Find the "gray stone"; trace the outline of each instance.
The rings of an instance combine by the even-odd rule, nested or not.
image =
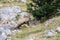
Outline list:
[[[3,28],[0,28],[0,40],[5,40],[7,37],[6,33],[4,32]]]
[[[27,0],[21,0],[21,2],[26,3]]]
[[[12,20],[9,24],[10,28],[16,28],[17,26],[17,24],[13,21]]]
[[[60,32],[60,27],[58,27],[56,28],[57,32]]]
[[[10,35],[11,34],[11,30],[7,28],[4,28],[4,30],[6,34],[6,35]]]
[[[57,19],[53,19],[55,18],[51,19],[50,19],[44,23],[45,26],[49,26],[49,24],[50,24],[57,21]]]
[[[9,24],[3,24],[2,27],[5,28],[11,29],[10,28]]]
[[[16,28],[17,26],[17,24],[13,21],[9,22],[8,24],[6,23],[3,24],[2,27],[7,29]]]
[[[4,31],[6,35],[10,35],[11,33],[10,29],[8,29],[8,28],[4,26],[5,27],[0,28],[1,31],[2,29],[3,33]]]
[[[28,16],[29,14],[27,12],[24,12],[20,13],[21,18],[24,18],[24,16]]]
[[[14,19],[17,15],[17,14],[21,12],[21,8],[18,6],[14,6],[12,7],[8,7],[1,9],[0,10],[0,14],[1,18],[3,21],[8,20],[14,20]]]
[[[31,35],[28,37],[28,40],[34,40],[35,38],[35,36]]]
[[[22,31],[17,29],[18,30],[14,29],[16,30],[12,30],[12,34],[15,34],[19,32],[23,32]]]
[[[12,33],[15,34],[19,31],[16,30],[13,30]]]
[[[11,0],[13,2],[16,0]]]
[[[26,12],[21,12],[21,10],[19,6],[14,6],[12,7],[8,7],[1,9],[0,10],[0,20],[2,23],[2,25],[0,29],[0,33],[1,37],[0,35],[0,40],[6,40],[4,39],[9,40],[11,39],[7,38],[8,36],[8,35],[12,34],[16,34],[18,32],[22,32],[19,30],[13,30],[15,29],[11,30],[12,28],[16,28],[18,24],[16,24],[15,19],[16,21],[16,16],[19,15],[19,19],[18,22],[21,18],[25,18],[23,17],[30,15]]]
[[[6,40],[11,40],[11,37],[8,36]]]
[[[46,33],[46,37],[51,37],[56,35],[58,33],[53,30],[51,30]]]
[[[2,3],[1,5],[0,3],[0,7],[3,7]]]
[[[12,8],[13,12],[19,13],[20,11],[21,13],[21,8],[18,6],[13,6]]]

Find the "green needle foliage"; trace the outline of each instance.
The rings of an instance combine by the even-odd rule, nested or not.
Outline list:
[[[26,6],[28,6],[27,10],[28,8],[28,12],[32,13],[34,17],[38,19],[39,20],[44,19],[48,19],[58,14],[57,13],[58,11],[56,10],[60,8],[60,0],[31,0],[33,1]]]

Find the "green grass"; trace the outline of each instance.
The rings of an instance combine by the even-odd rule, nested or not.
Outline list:
[[[27,11],[27,3],[30,3],[32,1],[28,0],[27,1],[26,3],[18,2],[11,2],[11,0],[8,0],[10,1],[5,3],[1,2],[4,0],[0,1],[0,4],[4,6],[0,6],[0,8],[3,8],[9,6],[20,6],[22,10],[23,11]]]
[[[37,25],[31,26],[25,27],[27,26],[23,26],[20,30],[22,30],[22,32],[20,32],[15,35],[12,34],[11,36],[12,40],[29,40],[32,36],[34,40],[60,40],[60,33],[55,36],[50,38],[46,38],[45,35],[45,34],[48,30],[53,29],[55,30],[57,26],[60,26],[60,16],[58,17],[53,17],[59,19],[57,21],[50,24],[48,24],[50,25],[46,27],[44,24],[45,23],[41,23]],[[0,7],[1,8],[3,8],[7,6],[16,6],[17,5],[21,7],[23,11],[27,11],[27,7],[26,3],[16,2],[3,3],[0,2],[1,5],[4,5]],[[28,3],[31,1],[28,0],[27,4]],[[48,20],[47,19],[47,21],[48,21]]]
[[[15,34],[17,35],[12,35],[11,38],[12,36],[12,40],[29,40],[30,36],[33,37],[34,40],[60,40],[60,33],[59,33],[55,36],[50,38],[46,38],[45,35],[45,34],[48,30],[52,29],[56,31],[57,30],[55,30],[58,25],[60,25],[60,18],[59,20],[60,17],[60,16],[58,17],[53,17],[59,19],[57,21],[50,24],[49,25],[47,28],[44,24],[45,23],[40,23],[40,24],[33,26],[31,26],[24,28],[19,29],[23,31],[22,32]]]

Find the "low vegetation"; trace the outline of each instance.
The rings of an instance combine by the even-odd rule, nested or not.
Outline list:
[[[45,37],[45,34],[47,31],[52,29],[55,30],[57,26],[60,26],[60,16],[57,17],[56,15],[55,17],[52,18],[52,19],[55,18],[58,19],[55,22],[50,23],[48,26],[45,26],[45,24],[44,24],[45,22],[44,23],[40,23],[36,25],[27,26],[26,24],[22,25],[21,29],[19,29],[21,31],[15,34],[13,34],[11,36],[12,39],[11,40],[60,40],[60,33],[57,34],[56,36],[50,38],[47,38]],[[41,9],[40,6],[38,7],[39,9],[38,10],[36,9],[36,10],[29,9],[29,12],[31,12],[34,15],[34,17],[38,18],[39,19],[43,17],[46,19],[45,17],[48,17],[48,18],[55,14],[56,10],[55,10],[55,6],[50,4],[50,5],[46,2],[46,3],[44,2],[45,4],[41,6]],[[14,5],[17,5],[21,7],[23,11],[27,11],[27,6],[26,3],[21,3],[21,2],[7,2],[7,3],[2,3],[0,2],[1,5],[4,5],[0,7],[1,8],[5,7],[5,6],[14,6]],[[38,4],[39,5],[39,2],[37,1]],[[34,6],[30,3],[30,5]],[[36,3],[36,1],[33,0]],[[47,13],[45,14],[46,11]],[[43,0],[41,0],[43,2]],[[60,3],[60,1],[58,3]],[[52,8],[50,9],[50,7]],[[29,3],[29,2],[26,2]],[[48,20],[46,21],[47,22]],[[47,15],[49,15],[47,16]],[[40,0],[39,0],[40,1]],[[30,1],[31,2],[31,1]],[[50,1],[49,1],[50,2]],[[29,6],[29,5],[28,5]],[[52,7],[51,6],[52,6]],[[53,10],[52,9],[53,9]],[[36,10],[37,10],[37,11]],[[52,11],[51,10],[52,10]],[[48,11],[48,12],[47,11]],[[53,13],[53,14],[52,14]],[[50,15],[51,15],[51,16]]]
[[[20,30],[22,31],[16,34],[16,35],[11,35],[12,38],[12,40],[30,40],[32,38],[33,40],[60,40],[60,33],[57,34],[57,35],[50,38],[47,38],[45,37],[45,34],[47,31],[52,29],[56,31],[56,29],[58,26],[60,26],[60,19],[59,18],[60,18],[60,16],[59,17],[53,17],[57,19],[57,21],[51,23],[51,24],[49,24],[49,26],[45,26],[45,24],[44,24],[45,22],[44,23],[41,23],[33,26],[25,26],[25,27],[23,26]],[[47,21],[46,22],[47,22]]]
[[[60,14],[56,13],[58,12],[57,8],[58,10],[60,7],[59,8],[60,4],[60,0],[32,0],[32,2],[28,4],[28,12],[32,13],[34,17],[35,17],[39,20],[43,19],[41,20],[45,19],[45,20],[53,17]]]

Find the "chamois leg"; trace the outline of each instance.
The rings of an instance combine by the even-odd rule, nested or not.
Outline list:
[[[29,21],[28,21],[26,23],[29,27]]]
[[[19,24],[17,27],[17,29],[21,29],[20,28],[22,24]]]
[[[18,25],[17,28],[20,29],[21,25],[26,24],[29,26],[29,21],[25,22],[21,24]]]
[[[25,24],[25,22],[20,24],[16,27],[19,29],[20,29],[21,25]]]

